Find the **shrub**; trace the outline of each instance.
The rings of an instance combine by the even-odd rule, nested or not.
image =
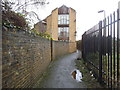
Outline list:
[[[9,28],[13,28],[24,29],[27,27],[28,27],[28,26],[25,19],[21,14],[13,12],[14,11],[3,11],[2,14],[2,21],[3,19],[2,23],[3,25]]]
[[[33,30],[30,31],[37,35],[47,39],[52,39],[53,40],[50,35],[51,34],[46,33],[48,32],[43,33],[37,32],[37,31],[33,29]]]

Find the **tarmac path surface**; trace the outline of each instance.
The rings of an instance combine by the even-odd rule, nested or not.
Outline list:
[[[45,77],[42,81],[42,83],[40,83],[40,87],[43,88],[86,88],[86,87],[83,81],[81,82],[79,82],[74,79],[73,79],[71,74],[77,67],[75,65],[75,61],[78,57],[79,56],[79,52],[74,52],[76,53],[69,54],[58,59],[59,60],[54,61],[51,68],[49,72],[51,72],[46,76],[48,77]]]

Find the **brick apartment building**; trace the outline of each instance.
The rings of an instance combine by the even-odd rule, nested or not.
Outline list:
[[[38,32],[42,32],[42,33],[46,32],[46,27],[47,29],[46,25],[47,27],[46,22],[42,21],[39,22],[34,25],[35,30]]]
[[[39,22],[34,26],[36,30],[42,32],[46,32],[50,34],[53,39],[54,40],[59,41],[57,40],[63,41],[67,41],[71,42],[69,46],[70,48],[74,48],[72,47],[76,48],[76,34],[75,36],[76,32],[76,11],[70,7],[68,7],[64,5],[62,5],[62,6],[53,10],[50,15],[43,20],[44,23],[40,22]],[[44,25],[45,26],[40,26],[40,25]],[[45,27],[44,29],[43,31],[43,27]],[[73,49],[71,52],[74,51]],[[41,23],[43,24],[38,24]]]

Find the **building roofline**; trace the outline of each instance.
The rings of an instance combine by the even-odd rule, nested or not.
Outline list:
[[[40,21],[35,24],[34,25],[34,26],[40,23],[41,21],[42,24],[46,24],[46,21],[42,21],[44,20]]]
[[[71,9],[76,12],[76,10],[70,7],[67,7],[67,6],[63,4],[63,5],[58,8],[58,7],[52,10],[50,15],[49,15],[45,18],[46,19],[41,20],[46,22],[46,20],[49,16],[51,16],[52,12],[56,10],[57,9],[62,8],[60,7],[64,6],[70,9]]]
[[[41,20],[46,22],[46,19],[51,16],[51,14],[49,15],[48,15],[45,19]]]
[[[73,10],[76,12],[76,10],[71,7],[67,7],[67,6],[63,4],[63,5],[58,8],[58,7],[52,10],[52,12],[56,10],[57,9],[62,8],[60,7],[64,6]]]
[[[69,8],[76,12],[76,10],[70,7]]]
[[[59,8],[54,8],[56,9],[53,9],[51,13],[57,9]]]
[[[63,5],[59,7],[59,8],[63,6],[64,6],[73,10],[76,12],[76,10],[71,7],[67,7],[67,6],[63,4]]]

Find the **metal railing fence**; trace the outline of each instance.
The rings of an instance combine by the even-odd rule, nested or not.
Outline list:
[[[105,84],[109,87],[107,88],[120,88],[120,54],[120,28],[119,9],[112,14],[106,18],[102,21],[98,22],[100,23],[98,24],[84,33],[82,36],[82,56],[86,63],[88,67],[93,73],[96,78],[98,78],[98,79],[101,84]]]

